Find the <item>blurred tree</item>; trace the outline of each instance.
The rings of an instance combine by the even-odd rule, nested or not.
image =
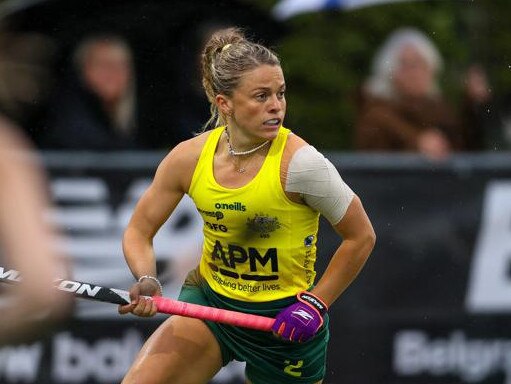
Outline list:
[[[471,31],[471,39],[474,43],[473,50],[483,62],[492,77],[493,87],[496,94],[511,93],[511,46],[509,43],[511,35],[511,25],[509,22],[509,16],[511,13],[511,3],[507,0],[494,0],[490,2],[480,1],[479,10],[479,14],[468,13],[471,19],[471,24],[475,26]]]
[[[402,26],[415,26],[427,33],[438,46],[445,61],[442,86],[447,96],[456,104],[461,98],[463,76],[467,67],[474,62],[479,62],[487,69],[496,93],[505,93],[511,91],[511,48],[508,43],[511,30],[506,16],[511,13],[511,3],[507,0],[496,0],[491,2],[457,1],[414,1],[367,7],[345,12],[339,11],[319,12],[299,15],[285,22],[289,29],[276,48],[282,58],[288,84],[287,96],[289,105],[286,125],[307,138],[311,144],[323,149],[351,149],[352,131],[355,112],[355,97],[357,89],[369,72],[373,54],[389,33]],[[276,0],[256,1],[260,7],[269,11],[276,4]]]

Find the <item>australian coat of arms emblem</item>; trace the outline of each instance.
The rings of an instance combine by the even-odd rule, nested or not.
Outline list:
[[[280,224],[277,217],[271,217],[267,215],[263,214],[256,214],[254,218],[247,218],[247,227],[252,231],[259,233],[260,237],[265,238],[270,238],[270,233],[280,228]]]

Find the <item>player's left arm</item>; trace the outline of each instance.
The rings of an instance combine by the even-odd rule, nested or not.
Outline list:
[[[359,197],[355,195],[350,203],[346,212],[340,221],[333,226],[337,232],[341,235],[343,241],[334,254],[325,271],[312,291],[316,295],[321,298],[329,306],[341,295],[357,276],[363,267],[369,256],[375,244],[376,236],[371,223],[367,215]]]
[[[374,247],[376,235],[360,199],[344,181],[333,164],[314,148],[295,135],[290,135],[284,156],[283,183],[286,193],[294,201],[304,203],[322,214],[332,225],[343,241],[333,256],[327,268],[312,291],[317,296],[329,307],[344,291],[356,277],[364,265]]]
[[[313,337],[323,325],[323,318],[329,307],[345,290],[360,272],[375,244],[375,236],[374,231],[360,200],[343,180],[334,165],[314,148],[292,134],[288,139],[281,166],[281,179],[286,195],[293,201],[307,205],[327,218],[342,237],[343,241],[333,256],[325,272],[311,292],[303,291],[297,293],[297,301],[279,312],[272,327],[273,332],[281,338],[297,342],[303,342]]]

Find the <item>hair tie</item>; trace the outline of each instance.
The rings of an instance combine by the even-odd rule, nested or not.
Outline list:
[[[222,52],[223,52],[231,46],[233,45],[230,43],[227,44],[222,47],[221,53]]]

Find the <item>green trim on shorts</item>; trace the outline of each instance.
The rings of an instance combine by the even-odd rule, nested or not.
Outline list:
[[[326,371],[326,356],[329,333],[328,327],[329,319],[327,314],[324,319],[324,325],[314,338],[304,343],[289,342],[275,337],[272,333],[248,329],[206,321],[206,323],[216,337],[221,349],[223,366],[232,360],[246,361],[246,377],[254,384],[266,384],[270,382],[274,384],[313,384],[323,379]],[[192,303],[265,316],[275,317],[282,309],[297,301],[295,297],[261,303],[243,302],[235,300],[216,294],[200,276],[197,271],[192,271],[188,276],[179,296],[179,300]]]

